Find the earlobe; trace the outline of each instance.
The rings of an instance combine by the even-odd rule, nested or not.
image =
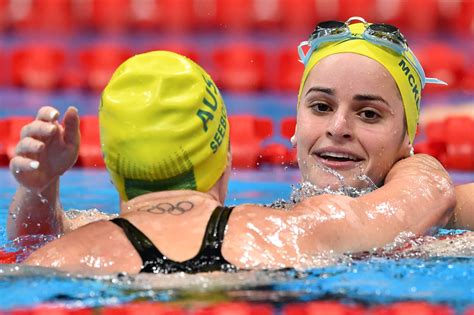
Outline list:
[[[296,147],[297,144],[296,135],[293,135],[290,139],[290,141],[292,145],[293,148]]]
[[[409,151],[410,149],[409,154],[410,156],[414,156],[415,154],[414,148],[412,144],[410,142],[409,144]]]

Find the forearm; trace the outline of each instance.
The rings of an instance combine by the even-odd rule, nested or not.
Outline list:
[[[430,158],[419,158],[397,163],[396,168],[388,177],[384,186],[370,193],[358,198],[352,198],[344,196],[325,196],[319,202],[316,198],[314,202],[319,213],[324,213],[329,219],[321,220],[314,227],[314,237],[325,248],[339,252],[350,251],[362,251],[385,245],[392,242],[402,232],[408,232],[416,234],[426,234],[436,227],[446,223],[455,205],[454,189],[448,175],[438,162]],[[326,214],[332,214],[332,218]]]
[[[7,234],[9,239],[14,239],[18,236],[39,234],[54,235],[64,233],[65,220],[63,210],[59,200],[59,179],[56,179],[39,194],[20,185],[14,197],[9,209],[9,213],[7,221]]]
[[[455,187],[456,199],[456,206],[453,214],[450,221],[447,226],[449,228],[474,230],[474,183],[468,183],[470,184],[459,185]]]

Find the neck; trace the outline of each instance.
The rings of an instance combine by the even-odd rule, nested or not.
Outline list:
[[[192,198],[198,198],[204,201],[210,201],[215,202],[219,205],[223,204],[219,200],[217,193],[212,190],[206,193],[192,190],[176,190],[172,191],[164,191],[148,193],[143,195],[138,196],[128,201],[120,201],[121,214],[124,214],[135,211],[137,208],[144,204],[148,204],[151,202],[168,202],[174,200],[184,200]]]

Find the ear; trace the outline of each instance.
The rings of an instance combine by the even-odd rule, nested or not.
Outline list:
[[[400,158],[405,158],[413,155],[412,152],[414,152],[413,146],[410,141],[409,138],[408,134],[406,134],[402,144],[400,148],[399,154]]]
[[[297,144],[297,139],[296,135],[297,131],[297,125],[295,125],[295,129],[294,134],[290,139],[290,143],[291,142],[293,148],[295,148]]]
[[[292,145],[293,148],[296,147],[297,144],[296,135],[293,135],[290,139],[290,141]]]

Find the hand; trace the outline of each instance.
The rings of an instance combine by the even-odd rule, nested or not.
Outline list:
[[[74,107],[69,107],[65,113],[62,125],[58,122],[59,113],[55,108],[48,106],[43,106],[38,112],[36,119],[28,125],[24,126],[21,132],[21,137],[16,147],[15,155],[10,162],[10,170],[18,182],[26,188],[39,192],[43,191],[50,184],[75,164],[78,157],[78,153],[80,141],[79,122],[78,110]]]

